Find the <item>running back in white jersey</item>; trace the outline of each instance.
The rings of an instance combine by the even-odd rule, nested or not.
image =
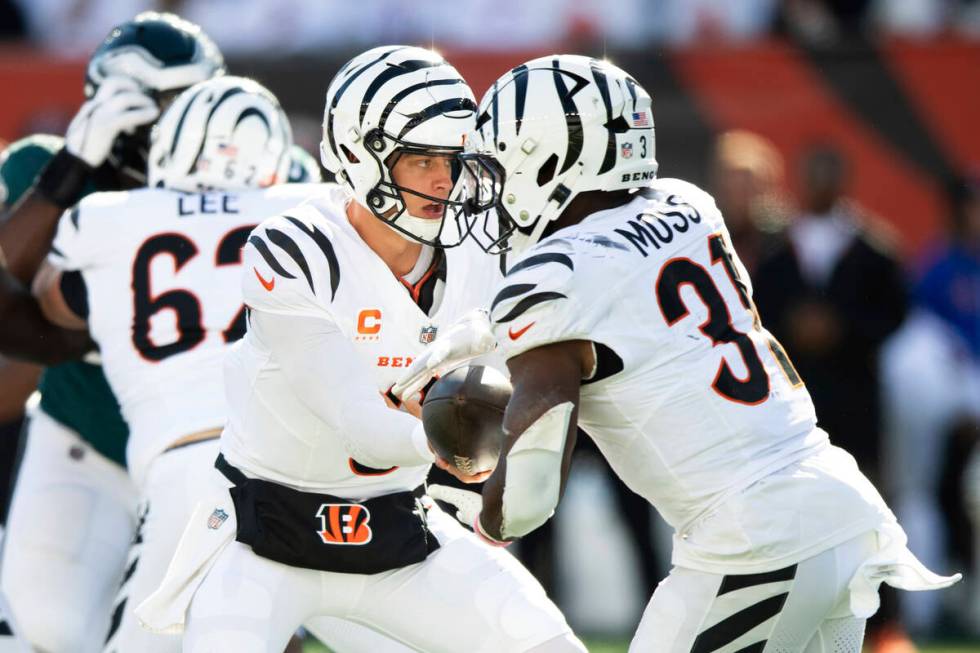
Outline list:
[[[471,310],[482,306],[499,274],[497,261],[485,255],[471,240],[443,252],[445,282],[438,284],[438,297],[429,315],[418,306],[412,293],[356,232],[346,217],[347,193],[339,186],[323,185],[317,195],[295,209],[260,224],[244,249],[244,294],[247,305],[256,311],[322,320],[328,329],[337,331],[340,342],[347,341],[342,358],[334,361],[347,385],[362,384],[371,393],[385,393],[440,331]],[[222,451],[230,462],[248,474],[306,490],[353,498],[364,498],[415,488],[424,481],[430,464],[384,467],[372,466],[357,450],[358,433],[341,432],[312,411],[294,392],[259,331],[251,328],[225,361],[230,420],[222,437]],[[357,415],[366,423],[376,419],[372,414]]]
[[[679,180],[659,179],[626,206],[596,213],[542,241],[513,266],[492,301],[491,318],[506,359],[551,342],[580,339],[595,342],[598,366],[593,377],[582,384],[578,423],[590,435],[626,484],[650,501],[680,534],[674,550],[705,568],[724,560],[731,572],[731,557],[762,558],[762,564],[817,543],[797,541],[809,527],[796,529],[794,525],[761,526],[765,533],[743,533],[750,525],[739,517],[719,516],[718,507],[761,478],[828,447],[826,434],[818,428],[809,394],[778,342],[760,324],[752,302],[749,278],[733,250],[722,218],[711,197],[691,184]],[[707,543],[689,538],[695,524],[714,520],[724,534]],[[847,529],[865,527],[878,508],[855,515],[839,514]]]
[[[148,462],[179,437],[222,426],[226,415],[220,363],[226,348],[245,333],[245,314],[241,293],[241,249],[252,229],[263,219],[301,202],[311,191],[309,185],[284,185],[261,190],[192,194],[160,189],[91,194],[61,220],[49,259],[59,270],[80,272],[87,291],[89,329],[100,349],[105,372],[131,430],[127,451],[128,468],[138,483]]]

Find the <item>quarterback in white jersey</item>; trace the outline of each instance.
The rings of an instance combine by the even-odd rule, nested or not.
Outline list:
[[[234,77],[222,77],[197,84],[183,93],[163,116],[151,148],[150,188],[90,195],[62,218],[48,262],[35,287],[48,318],[67,327],[87,328],[99,347],[105,371],[131,432],[127,450],[128,470],[140,494],[140,523],[106,644],[106,651],[167,652],[181,650],[180,638],[141,629],[133,609],[159,585],[195,503],[209,488],[219,433],[226,417],[221,363],[228,348],[245,333],[245,309],[239,289],[243,245],[257,222],[301,202],[311,191],[309,186],[284,184],[290,161],[291,134],[287,118],[273,96],[254,81]],[[328,629],[329,623],[310,624],[318,634]]]
[[[624,482],[651,502],[675,530],[672,572],[653,595],[630,650],[668,653],[751,652],[859,653],[865,619],[877,609],[877,584],[883,580],[908,589],[930,589],[956,582],[925,570],[905,548],[905,535],[871,483],[859,472],[851,455],[832,445],[818,425],[807,390],[780,346],[758,321],[746,272],[731,248],[727,230],[712,198],[689,182],[656,178],[650,97],[629,75],[608,63],[565,54],[531,61],[502,76],[481,103],[477,130],[468,137],[464,163],[471,212],[490,209],[511,232],[506,272],[489,305],[493,329],[512,374],[514,394],[504,417],[508,442],[477,506],[466,493],[441,490],[487,538],[506,542],[532,531],[552,515],[566,479],[577,425],[590,435]]]
[[[382,47],[364,53],[343,67],[327,90],[322,161],[343,182],[341,187],[326,185],[302,205],[263,222],[250,236],[244,250],[243,291],[249,312],[247,333],[225,362],[229,414],[216,467],[231,488],[215,495],[213,507],[192,518],[165,585],[140,609],[148,623],[161,628],[186,622],[185,651],[277,652],[300,623],[312,615],[338,615],[370,627],[417,650],[449,653],[465,649],[476,652],[576,652],[585,650],[533,577],[507,554],[478,540],[424,496],[424,482],[433,459],[413,401],[399,402],[389,390],[416,357],[425,356],[429,344],[459,331],[455,323],[482,303],[499,271],[471,242],[454,248],[464,236],[450,218],[450,195],[463,134],[472,126],[476,104],[460,74],[433,51],[410,47]]]

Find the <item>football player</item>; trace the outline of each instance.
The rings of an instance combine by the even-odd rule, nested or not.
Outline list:
[[[35,289],[46,317],[67,329],[87,329],[99,345],[108,379],[131,431],[126,453],[129,475],[140,494],[139,523],[104,650],[160,652],[180,650],[180,639],[140,629],[132,609],[159,585],[182,529],[207,483],[217,451],[217,436],[226,415],[220,361],[228,345],[242,336],[245,320],[238,273],[242,245],[257,221],[300,202],[310,190],[303,185],[285,185],[292,163],[290,126],[275,97],[255,82],[236,77],[217,77],[193,86],[178,97],[155,128],[149,154],[149,189],[90,195],[61,219],[49,260],[36,277]],[[326,619],[309,624],[310,630],[340,651],[404,651],[402,647],[360,627]]]
[[[661,653],[758,652],[859,653],[866,618],[877,610],[880,581],[907,589],[935,589],[957,581],[931,574],[907,551],[905,532],[847,452],[833,446],[818,425],[807,390],[781,347],[760,322],[752,302],[752,287],[712,198],[698,187],[677,179],[658,179],[650,95],[630,76],[610,63],[579,56],[558,55],[529,61],[500,77],[483,100],[462,161],[467,209],[498,218],[501,238],[484,244],[497,252],[507,246],[505,273],[489,304],[492,327],[510,369],[514,392],[505,414],[506,445],[481,497],[463,490],[430,488],[432,495],[456,501],[460,516],[490,542],[504,544],[530,532],[551,517],[566,482],[577,425],[589,434],[626,484],[649,500],[675,529],[672,571],[653,594],[629,650]]]
[[[126,553],[136,525],[136,492],[126,475],[124,461],[127,428],[99,365],[80,361],[50,366],[40,383],[41,403],[30,419],[27,444],[10,513],[0,581],[20,624],[33,645],[48,652],[99,650],[110,623],[115,593],[125,570]],[[8,264],[0,273],[0,347],[6,353],[49,365],[77,358],[93,347],[86,332],[60,329],[44,320],[27,287],[49,247],[58,217],[83,196],[94,191],[136,187],[144,182],[147,127],[158,115],[157,104],[184,87],[223,72],[224,64],[212,42],[195,26],[170,15],[145,13],[113,30],[88,61],[85,89],[88,100],[72,121],[66,137],[32,136],[11,145],[3,162],[4,174],[24,197],[11,210],[10,220],[0,227],[0,242]],[[52,514],[58,514],[57,527],[52,527]]]
[[[303,205],[262,223],[247,240],[243,263],[245,301],[250,310],[247,335],[226,360],[226,389],[230,411],[216,466],[226,486],[190,521],[163,588],[139,609],[146,622],[160,628],[186,622],[185,651],[271,652],[280,650],[292,631],[309,615],[343,615],[418,649],[431,652],[585,651],[532,576],[506,553],[484,544],[423,497],[423,484],[433,459],[418,417],[387,406],[382,394],[431,341],[453,336],[451,325],[475,307],[494,279],[495,267],[471,243],[455,248],[465,235],[449,197],[456,176],[455,157],[477,109],[470,90],[456,70],[432,50],[395,46],[372,49],[347,63],[327,88],[322,163],[341,180],[341,186],[325,186]]]

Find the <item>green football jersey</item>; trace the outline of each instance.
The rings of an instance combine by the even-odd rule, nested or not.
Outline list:
[[[103,455],[120,465],[124,465],[128,428],[121,414],[119,406],[99,365],[79,361],[66,363],[46,368],[40,381],[41,409],[55,420],[77,433]],[[6,204],[13,204],[30,188],[45,165],[63,145],[63,138],[49,135],[33,135],[19,140],[9,146],[0,160],[0,198]],[[93,184],[87,190],[86,195],[96,191]]]

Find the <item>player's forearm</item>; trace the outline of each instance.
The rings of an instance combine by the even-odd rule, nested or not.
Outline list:
[[[5,269],[0,268],[0,354],[10,357],[43,365],[48,365],[78,359],[94,347],[87,332],[63,329],[53,325],[45,319],[36,300],[24,286]]]
[[[11,360],[0,357],[0,388],[4,388],[0,395],[0,424],[12,421],[23,415],[26,401],[36,388],[42,371],[41,367],[34,364]]]
[[[29,284],[50,249],[59,218],[63,212],[61,208],[33,190],[29,190],[23,199],[12,210],[7,220],[0,224],[0,243],[9,273],[25,284]]]

